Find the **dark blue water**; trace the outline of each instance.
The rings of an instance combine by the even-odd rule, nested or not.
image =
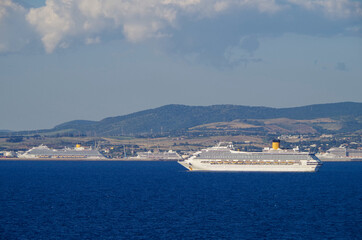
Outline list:
[[[362,162],[346,163],[325,163],[318,173],[216,173],[188,172],[181,166],[173,162],[7,162],[1,161],[0,166],[0,239],[7,239],[361,239],[362,227]]]

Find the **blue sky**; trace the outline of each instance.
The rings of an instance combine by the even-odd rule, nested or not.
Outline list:
[[[44,1],[0,0],[0,129],[23,130],[50,128],[63,122],[77,119],[96,120],[169,104],[203,105],[228,104],[279,107],[289,107],[313,104],[346,101],[362,102],[362,1],[344,0],[285,0],[281,1],[263,0],[152,0],[146,1],[136,0],[52,0]]]

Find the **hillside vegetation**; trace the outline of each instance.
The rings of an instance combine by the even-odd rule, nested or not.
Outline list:
[[[322,104],[290,108],[280,108],[258,107],[230,105],[197,106],[175,105],[169,105],[121,116],[106,118],[100,121],[95,121],[77,120],[64,123],[46,132],[63,131],[69,132],[70,131],[80,134],[92,133],[101,136],[132,135],[171,133],[189,131],[189,132],[238,131],[243,131],[251,133],[275,133],[279,134],[294,133],[305,133],[354,132],[362,129],[362,103],[345,102],[341,103]]]

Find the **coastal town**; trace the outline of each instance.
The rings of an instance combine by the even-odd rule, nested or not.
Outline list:
[[[236,135],[238,136],[227,135],[223,136],[193,137],[184,136],[174,137],[169,136],[141,138],[121,137],[53,137],[37,135],[29,136],[9,136],[0,138],[0,159],[33,160],[101,160],[164,161],[176,161],[186,158],[195,152],[205,148],[213,146],[220,142],[232,142],[234,146],[235,150],[249,152],[261,152],[264,148],[269,146],[272,139],[279,139],[281,142],[281,148],[286,149],[298,148],[299,150],[314,153],[321,158],[322,161],[362,161],[362,151],[361,136],[357,135],[332,135],[334,134],[306,135],[254,136]]]
[[[308,152],[320,157],[324,161],[356,161],[362,158],[362,120],[361,116],[362,104],[349,102],[313,105],[301,107],[278,109],[274,108],[241,106],[237,105],[189,106],[172,104],[127,115],[107,118],[99,121],[76,120],[63,123],[49,129],[21,131],[0,130],[0,159],[10,159],[91,160],[167,160],[167,161],[184,159],[198,151],[214,146],[221,142],[231,142],[234,150],[244,152],[261,152],[270,145],[273,140],[280,140],[280,149],[297,149],[301,152]]]

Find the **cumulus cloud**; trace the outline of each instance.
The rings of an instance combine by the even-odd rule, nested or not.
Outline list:
[[[137,42],[155,36],[164,26],[172,24],[175,18],[175,10],[167,4],[154,0],[148,1],[134,0],[136,1],[100,0],[47,0],[45,6],[38,8],[32,8],[27,15],[27,19],[32,26],[36,29],[39,34],[47,52],[51,52],[63,42],[68,42],[78,38],[91,39],[94,35],[106,30],[120,31],[126,39],[132,42]]]
[[[91,38],[87,38],[86,37],[85,42],[87,45],[92,44],[96,44],[101,42],[100,39],[100,37],[98,36],[93,38],[89,37]]]
[[[187,18],[189,24],[208,19],[226,16],[231,12],[243,15],[249,11],[267,15],[276,15],[281,12],[285,12],[296,7],[312,12],[322,11],[330,17],[339,18],[362,17],[361,3],[351,0],[286,0],[282,1],[274,0],[146,0],[46,0],[45,5],[35,8],[23,7],[11,0],[0,0],[0,47],[0,51],[6,51],[12,48],[19,49],[29,41],[29,37],[20,37],[10,30],[15,28],[14,23],[28,27],[28,31],[22,32],[36,32],[45,49],[49,54],[57,48],[66,47],[76,42],[92,44],[101,42],[103,32],[112,32],[130,42],[140,42],[152,38],[171,37],[170,28],[176,31],[182,27],[185,28],[183,20]],[[16,38],[20,39],[15,47],[9,43]],[[231,26],[223,26],[227,28]]]
[[[30,42],[31,37],[31,33],[28,25],[25,19],[26,9],[10,0],[0,0],[0,53],[13,52],[19,51],[21,49]]]
[[[360,17],[362,16],[362,12],[361,3],[356,1],[346,0],[289,0],[287,1],[293,4],[298,5],[312,11],[322,11],[327,15],[330,17],[339,17],[343,18],[354,17]]]

